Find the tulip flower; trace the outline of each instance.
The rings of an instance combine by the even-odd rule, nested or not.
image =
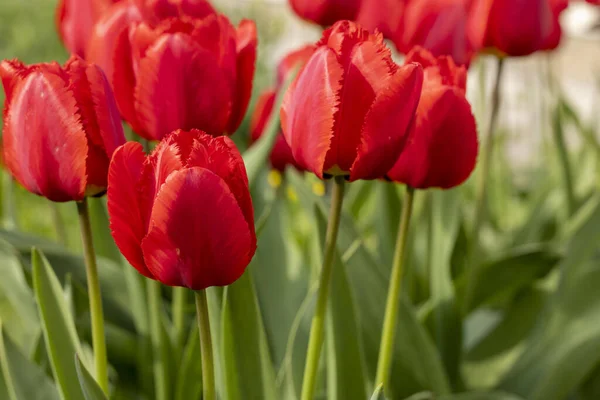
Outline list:
[[[114,65],[114,57],[118,41],[122,33],[127,30],[130,24],[145,22],[152,26],[158,25],[162,20],[177,17],[186,17],[203,18],[216,12],[207,0],[126,0],[113,5],[105,11],[93,27],[86,49],[86,57],[89,61],[98,64],[104,71],[112,84]]]
[[[373,1],[365,0],[362,3],[356,19],[363,27],[372,31],[376,29],[384,35],[384,37],[394,40],[401,34],[403,27],[405,9],[410,0],[385,0]]]
[[[134,24],[120,36],[114,56],[115,62],[113,84],[118,105],[124,119],[131,124],[135,132],[149,140],[159,140],[175,129],[201,129],[213,135],[235,132],[243,118],[250,98],[256,58],[256,28],[253,21],[244,20],[236,30],[225,16],[212,14],[203,19],[184,18],[168,19],[154,27],[145,22]]]
[[[85,62],[74,55],[62,68],[57,63],[39,64],[27,66],[18,61],[1,61],[0,74],[6,95],[5,115],[3,136],[4,146],[4,160],[8,169],[18,182],[31,192],[57,202],[80,201],[86,196],[98,195],[106,190],[109,161],[115,149],[125,142],[120,116],[107,79],[99,67]]]
[[[329,26],[340,20],[354,20],[359,12],[362,0],[290,0],[290,4],[297,15],[304,19],[318,24],[324,26]]]
[[[423,76],[421,67],[417,64],[398,65],[393,62],[390,50],[384,45],[382,34],[372,34],[358,25],[348,21],[340,21],[325,32],[314,53],[286,94],[281,112],[282,130],[297,163],[321,178],[332,176],[346,176],[350,181],[381,178],[392,167],[403,148],[409,127],[419,101]]]
[[[59,34],[68,51],[85,58],[85,51],[95,23],[110,6],[121,0],[60,0],[57,9],[57,15],[56,19]]]
[[[230,139],[225,137],[214,138],[198,130],[184,131],[178,130],[163,139],[149,156],[145,155],[139,143],[131,142],[117,149],[110,165],[108,195],[108,209],[112,234],[118,247],[126,258],[142,275],[170,286],[181,286],[200,291],[210,286],[223,286],[231,284],[241,276],[252,258],[256,248],[253,211],[245,169],[241,156]]]
[[[280,63],[277,70],[277,90],[266,90],[258,99],[250,124],[251,140],[253,143],[261,137],[268,122],[273,112],[277,93],[288,78],[290,73],[298,66],[303,66],[314,52],[314,46],[306,46],[298,50],[292,52],[285,57]],[[282,173],[289,164],[302,172],[303,169],[294,159],[291,149],[280,132],[275,141],[270,157],[271,166]]]
[[[77,201],[85,259],[90,307],[92,335],[96,379],[101,389],[108,394],[108,374],[102,304],[86,196],[99,195],[106,191],[109,162],[114,151],[125,142],[121,119],[109,83],[99,66],[87,63],[74,54],[62,69],[58,63],[39,64],[27,66],[18,61],[1,61],[0,73],[6,96],[3,133],[4,149],[4,160],[9,171],[28,191],[58,202]]]
[[[471,6],[472,0],[423,0],[419,1],[408,2],[404,12],[404,22],[401,29],[393,39],[401,52],[408,53],[414,46],[420,46],[428,50],[435,56],[449,55],[459,64],[468,65],[473,54],[478,50],[479,42],[466,28],[471,17]]]
[[[557,47],[560,41],[561,34],[559,20],[560,13],[566,8],[566,2],[562,0],[490,0],[476,3],[473,17],[469,28],[473,37],[479,37],[481,45],[487,48],[491,48],[507,56],[525,56],[538,51],[551,50]]]
[[[424,68],[425,78],[420,102],[416,114],[416,118],[405,148],[393,168],[388,172],[387,177],[392,181],[404,183],[413,188],[422,189],[433,187],[448,189],[463,183],[470,175],[475,167],[478,151],[476,123],[469,104],[465,97],[466,83],[466,67],[458,67],[448,55],[437,58],[423,48],[417,48],[407,55],[406,62],[419,62]]]

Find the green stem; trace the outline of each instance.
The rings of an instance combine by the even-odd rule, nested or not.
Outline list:
[[[554,138],[556,142],[557,150],[564,182],[569,216],[575,212],[576,208],[576,202],[572,170],[564,135],[562,111],[559,103],[553,115],[553,125],[552,129]]]
[[[14,188],[14,180],[10,173],[6,169],[2,174],[2,200],[3,198],[2,206],[3,222],[3,227],[8,230],[12,230],[17,228],[17,227],[14,198],[15,197]]]
[[[330,286],[333,269],[333,264],[343,201],[345,181],[343,177],[336,177],[332,198],[325,244],[325,251],[320,279],[315,312],[312,321],[302,388],[301,400],[312,400],[314,397],[317,373],[324,333],[324,324]]]
[[[480,169],[477,184],[475,216],[471,239],[471,243],[467,266],[467,277],[465,297],[463,306],[466,312],[470,305],[474,285],[477,278],[477,269],[480,247],[480,234],[482,225],[486,215],[487,207],[487,191],[494,146],[494,137],[501,100],[501,95],[500,91],[504,62],[504,58],[498,58],[497,72],[492,97],[492,107],[488,129],[484,144],[483,151],[480,157]]]
[[[96,258],[94,250],[87,198],[77,203],[85,260],[90,311],[91,315],[92,341],[94,353],[96,380],[103,391],[107,394],[109,389],[108,378],[108,371],[103,312],[100,287],[97,268]]]
[[[185,344],[185,319],[188,289],[181,287],[174,287],[173,290],[172,313],[175,333],[176,348],[179,355]]]
[[[61,214],[60,209],[57,203],[51,202],[50,204],[53,222],[55,229],[56,236],[58,243],[66,247],[68,244],[67,233],[63,219]]]
[[[398,312],[400,303],[405,252],[414,199],[414,189],[407,186],[407,189],[400,221],[400,226],[398,232],[388,293],[381,341],[375,385],[383,385],[384,391],[388,390],[389,383],[389,379],[394,351],[394,342],[396,333]]]
[[[154,382],[157,400],[169,400],[168,381],[169,372],[167,368],[168,351],[163,334],[161,324],[162,305],[161,286],[159,282],[147,279],[146,284],[147,294],[149,306],[150,328],[150,332],[152,347]]]
[[[207,298],[205,290],[195,291],[195,298],[196,304],[198,325],[200,334],[200,339],[202,363],[203,400],[215,400],[216,396],[214,370],[213,354],[209,315]]]

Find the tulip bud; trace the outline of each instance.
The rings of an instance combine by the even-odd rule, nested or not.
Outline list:
[[[314,53],[287,92],[281,109],[282,130],[297,163],[321,178],[337,175],[346,176],[349,180],[381,178],[391,168],[403,149],[408,130],[418,104],[422,85],[423,75],[421,66],[415,63],[399,66],[393,62],[390,50],[386,47],[380,34],[371,34],[357,24],[347,21],[340,21],[325,32]]]
[[[87,63],[74,55],[62,69],[57,63],[39,64],[27,66],[18,61],[1,61],[0,74],[6,95],[3,136],[4,144],[4,159],[9,172],[29,191],[57,202],[81,200],[87,195],[98,195],[106,190],[109,161],[115,149],[125,142],[121,121],[111,89],[103,72],[95,65]]]
[[[214,138],[198,130],[186,131],[178,130],[164,138],[149,156],[145,155],[140,144],[131,142],[117,149],[110,165],[108,195],[108,210],[113,238],[126,259],[143,275],[169,286],[181,286],[200,291],[210,286],[222,286],[231,284],[243,274],[257,249],[253,210],[245,168],[240,154],[231,140],[225,137]]]

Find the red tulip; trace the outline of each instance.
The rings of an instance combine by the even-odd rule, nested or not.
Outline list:
[[[273,112],[277,93],[293,71],[298,66],[303,66],[314,52],[314,46],[306,46],[289,54],[280,62],[277,72],[277,91],[273,90],[268,90],[261,95],[258,100],[250,123],[251,139],[253,143],[261,137],[268,122]],[[274,144],[270,157],[270,162],[273,168],[281,172],[285,170],[286,166],[290,165],[301,171],[304,169],[294,160],[291,149],[280,132]]]
[[[290,146],[296,162],[319,177],[343,175],[351,180],[380,178],[391,168],[402,150],[409,127],[419,101],[423,77],[422,69],[417,63],[399,66],[392,61],[390,50],[386,48],[381,34],[371,34],[357,24],[347,21],[340,21],[325,32],[314,53],[286,94],[281,112],[282,128],[287,142]]]
[[[558,46],[561,36],[559,20],[559,15],[564,9],[564,0],[487,0],[478,2],[474,12],[474,16],[471,21],[470,31],[476,37],[480,37],[481,43],[484,47],[492,48],[508,56],[525,56],[541,50],[550,50]]]
[[[114,3],[121,0],[60,0],[57,10],[57,23],[59,34],[66,47],[70,52],[78,55],[84,57],[87,44],[92,32],[94,25],[101,15],[107,9]]]
[[[409,0],[386,0],[372,1],[366,0],[363,1],[356,19],[363,27],[372,31],[378,30],[387,38],[396,39],[402,31],[404,19],[404,12]]]
[[[462,65],[469,65],[472,56],[478,49],[479,41],[469,35],[467,27],[471,11],[471,0],[422,0],[409,2],[405,8],[403,28],[395,38],[395,43],[400,51],[407,53],[415,46],[421,46],[428,50],[435,56],[449,55],[458,63]]]
[[[290,4],[297,15],[306,20],[311,21],[323,26],[329,26],[340,20],[354,20],[359,12],[362,0],[290,0]]]
[[[133,23],[145,22],[154,27],[163,20],[168,18],[188,16],[198,18],[203,18],[216,12],[206,0],[125,0],[108,8],[94,26],[86,49],[86,59],[102,67],[111,82],[113,78],[114,57],[118,40],[121,34]]]
[[[250,99],[256,54],[256,28],[253,21],[244,20],[236,30],[225,16],[212,14],[203,19],[168,19],[153,27],[146,23],[135,23],[121,35],[114,55],[115,65],[113,82],[116,97],[121,113],[137,133],[150,140],[159,140],[173,130],[199,128],[213,135],[235,132],[242,120]]]
[[[117,149],[109,166],[108,209],[113,238],[126,259],[143,275],[171,286],[181,286],[200,291],[210,286],[222,286],[231,284],[241,276],[255,253],[256,245],[253,210],[245,168],[240,154],[231,140],[225,137],[214,138],[198,130],[186,131],[178,130],[166,137],[149,156],[145,155],[140,144],[131,141]]]
[[[464,182],[470,175],[475,167],[478,150],[476,123],[469,104],[465,97],[466,79],[466,67],[458,67],[448,55],[437,58],[423,48],[417,48],[407,55],[407,62],[418,62],[424,66],[425,77],[421,99],[417,111],[416,120],[405,148],[395,165],[388,173],[388,178],[394,181],[404,183],[414,188],[425,189],[430,187],[451,188]]]
[[[99,67],[85,62],[77,56],[73,56],[62,69],[57,63],[41,64],[26,66],[18,61],[1,61],[0,72],[6,96],[3,137],[5,163],[12,175],[29,191],[57,202],[81,200],[88,195],[98,195],[106,190],[109,161],[115,149],[125,142],[121,121],[111,89],[105,76]]]

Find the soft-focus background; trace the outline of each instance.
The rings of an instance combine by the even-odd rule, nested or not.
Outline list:
[[[490,220],[482,232],[486,273],[476,292],[476,309],[463,321],[445,301],[455,302],[464,291],[463,258],[468,228],[472,219],[475,175],[462,187],[449,192],[432,191],[418,198],[410,243],[408,289],[415,313],[404,312],[396,350],[405,357],[399,361],[402,379],[397,388],[400,397],[440,385],[439,365],[444,365],[450,378],[460,368],[463,378],[452,390],[496,388],[521,395],[523,399],[597,400],[600,396],[600,264],[598,256],[600,229],[600,9],[577,2],[563,16],[564,40],[556,52],[507,61],[507,71],[502,86],[502,101],[489,195]],[[278,384],[285,388],[300,376],[304,349],[296,345],[307,337],[308,318],[302,312],[309,302],[308,281],[314,272],[315,224],[311,201],[323,202],[324,187],[312,177],[302,178],[291,170],[284,185],[285,201],[279,201],[260,239],[257,255],[251,266]],[[346,264],[365,353],[365,371],[372,375],[378,344],[389,267],[400,206],[400,190],[383,182],[363,182],[350,185],[339,248]],[[320,29],[296,18],[284,0],[213,0],[213,4],[234,21],[249,17],[257,21],[260,42],[254,97],[272,83],[272,69],[287,51],[319,38]],[[59,41],[54,23],[56,0],[0,0],[0,58],[19,58],[25,62],[64,61],[68,56]],[[81,249],[74,204],[51,204],[16,187],[15,212],[19,230],[64,243],[73,251]],[[476,114],[480,131],[485,132],[489,111],[489,96],[495,71],[495,60],[481,57],[472,64],[467,91]],[[109,355],[115,367],[127,366],[119,371],[120,382],[126,382],[135,341],[127,341],[110,330]],[[565,194],[565,172],[555,143],[556,135],[565,136],[569,150],[568,181],[573,184],[577,202],[570,211]],[[0,287],[0,317],[13,341],[23,327]],[[257,216],[262,214],[274,192],[264,172],[253,194]],[[129,306],[122,293],[104,285],[109,297],[125,309]],[[424,210],[436,203],[440,223],[432,227]],[[445,252],[427,257],[428,242],[432,237]],[[10,244],[27,254],[29,242],[14,240]],[[234,138],[242,148],[247,142],[244,128]],[[13,225],[3,209],[4,228]],[[63,220],[64,232],[55,229],[55,221]],[[439,350],[439,354],[421,352],[422,348]],[[342,329],[342,338],[357,332]],[[109,317],[109,327],[115,327],[117,318]],[[460,364],[451,358],[462,352]],[[125,324],[119,328],[134,330]]]

